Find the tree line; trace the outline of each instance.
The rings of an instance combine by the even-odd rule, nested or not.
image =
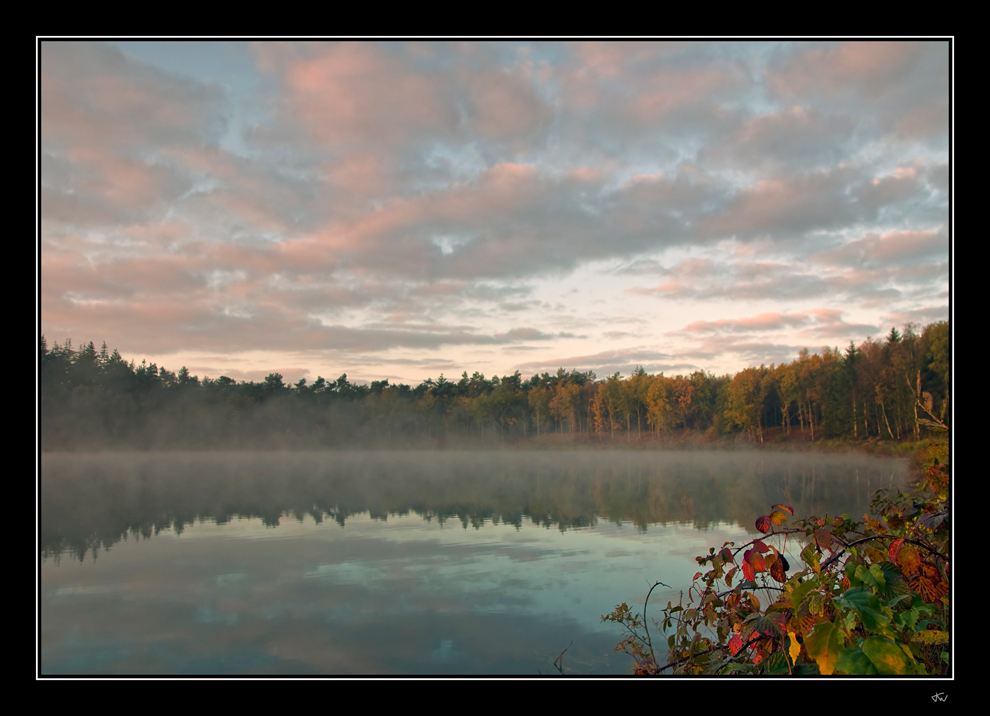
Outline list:
[[[314,447],[472,439],[487,443],[555,435],[612,442],[650,439],[681,431],[695,431],[714,436],[738,434],[762,443],[770,432],[788,437],[799,433],[812,441],[827,438],[918,440],[928,430],[948,427],[950,412],[950,325],[943,321],[918,329],[912,324],[879,340],[870,338],[841,350],[825,347],[818,354],[803,350],[792,363],[747,368],[734,375],[717,376],[703,370],[679,376],[651,375],[640,366],[626,379],[618,373],[599,380],[593,372],[561,369],[523,379],[519,372],[489,379],[479,372],[452,381],[441,375],[412,387],[383,380],[364,385],[349,382],[347,376],[286,384],[279,373],[271,373],[261,382],[192,376],[184,366],[175,373],[153,364],[128,362],[116,351],[89,343],[75,350],[70,340],[48,346],[43,334],[40,339],[40,414],[42,449],[101,447]]]

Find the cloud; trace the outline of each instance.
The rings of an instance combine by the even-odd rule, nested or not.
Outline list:
[[[842,161],[854,141],[855,119],[843,114],[828,114],[816,108],[795,105],[776,112],[749,117],[736,129],[713,142],[701,151],[702,160],[721,167],[742,168],[749,172],[760,169],[767,171],[792,166],[834,166]]]
[[[463,78],[467,85],[470,102],[466,118],[471,128],[485,139],[513,143],[522,142],[521,147],[525,147],[538,133],[547,128],[553,117],[552,108],[539,96],[530,78],[519,72],[496,70]]]
[[[188,145],[216,141],[226,127],[225,96],[219,86],[172,75],[130,58],[118,50],[102,44],[86,42],[43,41],[40,53],[41,133],[45,143],[60,149],[85,148],[100,148],[118,151],[144,150],[149,146]]]
[[[949,242],[944,230],[930,231],[900,231],[880,235],[872,234],[850,241],[838,248],[813,255],[812,260],[828,265],[849,266],[895,266],[948,258]]]
[[[253,44],[236,82],[208,62],[156,64],[181,45],[127,46],[127,52],[102,43],[43,41],[40,48],[41,300],[43,329],[53,336],[103,336],[122,349],[241,351],[294,349],[363,360],[398,349],[464,355],[468,348],[546,350],[548,355],[593,356],[580,342],[621,339],[621,317],[636,314],[638,340],[672,331],[680,315],[698,316],[721,338],[750,336],[740,318],[775,311],[783,331],[821,339],[869,325],[876,311],[898,315],[934,307],[948,297],[948,45],[944,42],[870,43],[589,42],[585,43],[318,42]],[[622,369],[636,358],[616,355],[598,357],[595,370]],[[723,348],[726,361],[757,355],[753,349]],[[659,369],[676,361],[644,354],[642,361]],[[849,315],[831,322],[813,312],[828,308]],[[775,357],[787,341],[765,341]],[[681,340],[700,341],[706,334],[688,331]]]
[[[619,372],[628,375],[638,366],[642,365],[647,371],[652,373],[670,370],[672,366],[686,367],[673,361],[676,356],[651,348],[642,346],[623,349],[610,350],[592,354],[561,357],[537,360],[516,364],[512,369],[527,372],[541,373],[545,372],[554,373],[561,367],[570,370],[586,371],[591,369],[599,378]]]
[[[888,313],[881,318],[884,324],[889,324],[895,326],[906,326],[910,323],[917,324],[923,326],[931,323],[945,320],[946,321],[950,319],[948,305],[936,305],[916,308],[906,311]]]
[[[762,179],[741,189],[726,202],[698,222],[698,232],[701,236],[717,239],[732,237],[744,240],[766,236],[782,239],[793,239],[809,232],[833,229],[864,218],[862,210],[850,200],[847,189],[863,181],[861,172],[850,166],[840,166],[828,170]]]
[[[815,91],[831,94],[855,92],[868,97],[882,94],[907,75],[932,43],[893,41],[850,41],[834,44],[809,46],[787,56],[782,53],[770,74],[770,85],[776,92],[787,95],[808,94]]]
[[[813,323],[825,321],[836,321],[842,312],[835,309],[818,309],[816,310],[790,314],[778,312],[760,314],[756,316],[739,319],[722,319],[714,321],[696,321],[684,327],[684,331],[690,333],[713,333],[736,332],[770,331],[803,326]]]
[[[820,346],[861,341],[866,335],[877,334],[880,330],[877,325],[846,321],[843,316],[844,311],[832,308],[817,308],[804,311],[786,312],[768,312],[742,318],[692,322],[679,331],[670,332],[669,336],[683,335],[694,339],[693,345],[679,352],[683,357],[710,360],[733,358],[732,362],[744,365],[775,364],[793,361],[802,345],[780,341],[796,338],[807,340],[807,344]]]
[[[300,126],[317,145],[348,154],[356,148],[359,153],[381,156],[381,149],[401,150],[421,141],[461,142],[476,139],[526,147],[552,120],[552,108],[537,92],[532,68],[527,62],[501,67],[498,58],[483,47],[438,45],[431,48],[420,44],[343,42],[339,43],[254,43],[252,47],[260,70],[274,78],[282,88],[275,125]],[[367,159],[358,167],[347,157],[335,172],[339,181],[349,174],[368,184],[368,169],[381,159]],[[291,137],[291,128],[277,136]]]
[[[777,95],[792,101],[796,99],[836,108],[858,107],[874,130],[901,141],[918,139],[946,146],[948,121],[949,42],[945,40],[918,41],[852,41],[837,43],[798,43],[787,49],[778,48],[767,69],[767,86]]]
[[[391,146],[402,145],[423,136],[449,134],[457,128],[458,115],[447,93],[448,82],[442,74],[431,75],[418,71],[403,59],[400,47],[357,42],[323,43],[265,43],[251,45],[260,70],[275,77],[282,89],[279,121],[300,125],[315,142],[328,147],[353,146],[368,148],[383,144]]]
[[[510,342],[531,341],[535,340],[540,341],[544,341],[559,337],[567,338],[574,337],[573,334],[567,333],[551,334],[545,333],[534,328],[514,328],[506,332],[495,334],[495,338],[500,341]]]
[[[565,97],[577,110],[599,115],[627,127],[670,127],[689,118],[701,118],[709,109],[707,123],[720,98],[747,89],[750,80],[739,64],[720,58],[700,45],[659,42],[597,42],[574,44],[573,61],[565,66],[561,74]]]

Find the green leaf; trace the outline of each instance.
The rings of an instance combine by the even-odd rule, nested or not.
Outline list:
[[[789,670],[786,658],[782,652],[779,651],[772,654],[764,663],[764,667],[762,673],[770,675],[788,674]]]
[[[818,625],[812,633],[805,637],[805,646],[809,656],[816,662],[822,675],[829,675],[833,673],[837,662],[839,651],[839,636],[840,630],[831,623],[823,623]]]
[[[875,563],[870,565],[869,571],[876,581],[879,588],[884,588],[886,583],[884,572],[880,564]]]
[[[801,555],[802,560],[812,568],[817,573],[820,569],[819,553],[814,542],[811,542],[802,550]]]
[[[743,662],[743,664],[737,661],[729,664],[726,668],[724,673],[728,674],[735,673],[754,673],[758,667],[757,665],[750,663]]]
[[[882,631],[891,621],[891,617],[881,611],[881,604],[879,598],[874,594],[862,587],[853,587],[835,599],[836,603],[843,608],[855,610],[866,629],[871,632]]]
[[[882,590],[882,595],[889,606],[893,606],[904,599],[910,599],[912,592],[909,584],[895,564],[889,562],[885,562],[880,565],[884,574],[885,584]]]
[[[807,594],[820,584],[816,578],[812,578],[800,583],[791,593],[791,603],[795,609],[803,602]]]
[[[913,608],[909,610],[898,614],[903,625],[908,627],[914,629],[920,617],[920,612],[916,609]]]
[[[844,674],[853,675],[878,675],[879,673],[872,662],[860,648],[856,647],[850,647],[840,652],[836,665],[836,669]]]
[[[861,649],[873,664],[880,675],[887,675],[910,674],[916,673],[915,665],[901,648],[891,640],[880,637],[871,636],[864,640]]]
[[[756,619],[752,621],[752,627],[761,634],[769,637],[778,638],[782,636],[783,632],[779,624],[773,619],[765,615],[758,615]]]
[[[818,616],[824,614],[824,600],[822,595],[816,592],[810,595],[808,601],[808,611],[813,615]]]
[[[872,571],[872,568],[868,568],[864,565],[857,565],[855,569],[855,576],[856,580],[863,582],[873,587],[879,587],[880,585]]]

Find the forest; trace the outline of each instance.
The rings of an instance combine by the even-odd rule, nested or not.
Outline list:
[[[414,387],[382,380],[365,385],[350,383],[345,374],[332,381],[322,378],[287,385],[279,373],[270,373],[263,382],[192,376],[184,366],[175,372],[153,364],[128,362],[116,351],[90,342],[75,350],[70,340],[49,346],[41,334],[39,362],[41,447],[45,450],[113,448],[264,448],[446,445],[448,440],[471,444],[562,440],[641,443],[687,432],[714,439],[729,438],[757,443],[799,435],[808,440],[918,440],[929,430],[944,430],[950,423],[950,335],[948,322],[941,321],[919,328],[911,324],[879,340],[871,338],[842,350],[826,347],[816,354],[804,349],[792,363],[747,368],[731,376],[698,371],[686,376],[650,375],[641,366],[625,379],[618,373],[599,380],[593,372],[557,370],[523,379],[519,372],[501,377],[464,372],[458,380],[431,377]]]

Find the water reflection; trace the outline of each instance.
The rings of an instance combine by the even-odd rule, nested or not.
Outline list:
[[[48,674],[553,674],[552,660],[573,640],[563,663],[568,674],[627,673],[628,659],[611,651],[622,635],[598,618],[619,602],[640,603],[653,579],[662,579],[674,588],[655,597],[676,600],[697,567],[692,557],[727,540],[742,540],[754,532],[753,521],[770,503],[786,501],[802,511],[863,514],[876,487],[902,483],[907,465],[902,461],[799,455],[588,453],[390,453],[117,455],[113,456],[43,455],[41,495],[41,669]]]
[[[797,514],[863,514],[875,489],[904,483],[908,463],[903,460],[834,455],[691,452],[615,452],[561,453],[407,452],[357,453],[226,453],[42,454],[41,557],[72,553],[80,560],[127,537],[148,538],[167,527],[179,532],[198,520],[224,524],[237,517],[255,517],[274,528],[284,515],[309,516],[318,524],[328,518],[343,526],[353,515],[368,514],[377,521],[412,513],[441,524],[452,521],[479,529],[486,523],[520,526],[524,520],[561,529],[595,525],[600,518],[614,523],[631,522],[644,531],[651,525],[687,522],[700,529],[729,521],[751,530],[755,518],[775,502],[793,504]]]

